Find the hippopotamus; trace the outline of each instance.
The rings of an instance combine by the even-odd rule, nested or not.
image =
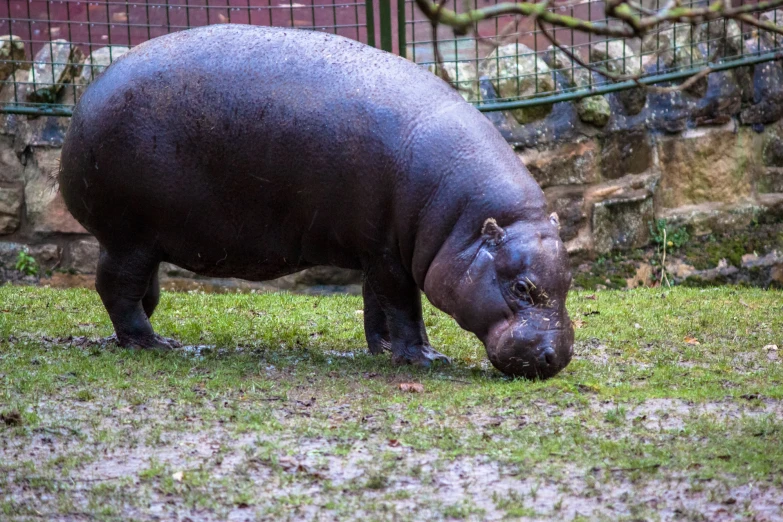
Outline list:
[[[321,264],[363,271],[364,330],[370,353],[390,352],[394,363],[426,366],[448,358],[431,348],[422,316],[421,294],[484,343],[491,364],[507,375],[548,379],[570,363],[573,347],[573,328],[565,306],[571,278],[567,253],[559,237],[557,216],[548,214],[543,192],[493,124],[444,81],[410,61],[342,37],[315,31],[239,25],[214,25],[170,34],[145,42],[118,59],[86,89],[75,108],[62,151],[58,181],[69,212],[101,243],[95,286],[114,326],[119,346],[166,350],[173,342],[156,334],[149,322],[159,300],[158,264],[168,262],[205,276],[268,280]]]

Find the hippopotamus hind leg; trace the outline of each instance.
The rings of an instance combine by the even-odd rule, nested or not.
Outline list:
[[[365,279],[363,293],[365,301],[365,330],[371,353],[377,353],[385,348],[384,323],[387,328],[393,364],[410,364],[427,367],[434,361],[450,362],[449,358],[434,350],[430,345],[422,317],[421,294],[412,277],[400,266],[393,262],[371,266],[365,269]]]
[[[391,344],[387,318],[379,301],[366,279],[364,280],[362,289],[364,305],[364,330],[370,353],[374,355],[380,354],[384,351],[391,351]]]
[[[131,247],[109,251],[102,246],[97,269],[96,288],[114,326],[118,342],[121,346],[141,348],[157,348],[170,349],[174,343],[155,334],[149,320],[159,298],[159,289],[156,274],[159,263],[154,255],[142,249],[135,249]]]
[[[142,300],[142,305],[146,315],[149,319],[152,315],[159,302],[160,296],[160,287],[158,273],[158,265],[156,265],[154,272],[151,278],[146,292]]]

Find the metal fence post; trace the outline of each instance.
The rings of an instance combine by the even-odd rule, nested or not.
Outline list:
[[[390,0],[379,0],[380,32],[380,37],[381,49],[389,52],[393,52],[392,30],[391,13],[391,4]]]
[[[365,16],[367,32],[367,42],[369,46],[376,47],[375,35],[374,4],[374,0],[365,0]]]
[[[406,0],[398,0],[398,14],[397,18],[398,28],[398,35],[399,55],[404,58],[407,58],[406,23],[406,15],[405,10],[406,4]]]

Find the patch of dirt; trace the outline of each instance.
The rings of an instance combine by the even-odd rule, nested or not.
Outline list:
[[[188,421],[186,430],[170,430],[160,423],[183,413],[181,407],[167,400],[134,406],[105,403],[71,403],[47,399],[36,406],[41,426],[20,437],[0,437],[1,465],[8,473],[1,498],[29,507],[48,520],[79,520],[75,514],[92,512],[97,497],[121,510],[120,518],[144,520],[239,520],[270,519],[283,520],[364,519],[377,516],[379,503],[388,514],[410,514],[414,520],[445,520],[450,512],[471,520],[502,520],[510,515],[516,520],[571,520],[578,516],[594,519],[725,520],[783,521],[783,490],[771,481],[730,486],[718,479],[696,481],[658,468],[643,469],[581,468],[565,464],[555,472],[536,466],[502,464],[487,455],[451,457],[435,450],[419,451],[376,435],[350,441],[314,436],[293,439],[285,433],[236,433],[220,422]],[[670,399],[653,399],[628,407],[624,415],[629,423],[638,418],[649,431],[681,429],[683,419],[698,415],[711,415],[717,423],[724,419],[766,415],[783,416],[782,401],[750,397],[747,403],[727,402],[696,404]],[[587,411],[600,416],[617,407],[610,401],[591,400],[588,406],[565,408],[559,414],[576,419]],[[554,412],[543,406],[525,413],[526,422],[541,422]],[[468,415],[474,425],[509,421],[500,417]],[[331,414],[351,414],[350,405],[329,405]],[[204,497],[191,506],[174,495],[188,499],[197,491]],[[231,500],[238,491],[249,492],[244,501]],[[200,504],[212,497],[218,507],[206,508]],[[63,508],[62,494],[68,495],[68,511]],[[129,501],[119,491],[129,492],[134,499]],[[160,425],[164,426],[158,437],[153,436]]]

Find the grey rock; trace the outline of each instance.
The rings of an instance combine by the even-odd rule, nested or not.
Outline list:
[[[2,89],[0,92],[0,104],[4,105],[24,102],[30,91],[30,86],[26,83],[29,81],[30,71],[28,70],[17,69],[5,79],[5,84],[0,86]]]
[[[61,257],[61,248],[55,244],[28,245],[16,242],[0,242],[0,265],[8,269],[14,269],[20,252],[25,251],[30,255],[35,258],[40,268],[45,270],[54,268],[59,264]]]
[[[22,183],[24,178],[24,167],[16,154],[14,147],[14,136],[0,135],[0,183],[7,184],[13,184]]]
[[[57,244],[41,244],[28,247],[28,253],[35,258],[40,268],[45,270],[54,268],[59,266],[62,256],[62,250]]]
[[[704,62],[704,58],[698,46],[701,39],[701,28],[682,23],[680,24],[665,24],[660,31],[647,35],[642,41],[642,52],[647,53],[642,59],[642,66],[654,65],[656,69],[665,69],[673,67],[685,67],[696,66]]]
[[[641,63],[640,58],[636,55],[631,47],[623,40],[611,40],[613,41],[598,42],[591,45],[590,50],[590,61],[598,67],[606,69],[609,73],[625,75],[638,75],[641,71]]]
[[[742,229],[750,225],[764,211],[763,207],[750,202],[730,203],[711,202],[693,205],[685,205],[677,208],[661,209],[656,216],[664,219],[674,227],[686,227],[691,234],[696,236]]]
[[[0,267],[11,268],[15,265],[19,252],[25,248],[25,245],[15,242],[0,242]]]
[[[64,85],[71,82],[80,72],[83,53],[78,47],[65,40],[56,40],[45,43],[40,51],[36,54],[30,76],[30,80],[33,84],[31,90],[27,95],[27,100],[31,102],[48,103],[55,103],[59,93]]]
[[[89,239],[82,239],[72,242],[68,250],[69,261],[68,266],[76,272],[86,274],[91,273],[95,273],[99,256],[100,248],[98,241],[91,238]]]
[[[600,127],[604,127],[608,123],[611,116],[611,108],[604,96],[597,95],[584,98],[579,100],[576,105],[578,114],[581,121]]]
[[[159,276],[161,279],[169,277],[189,277],[191,278],[198,277],[196,274],[171,263],[164,262],[159,265]]]
[[[466,62],[444,62],[443,69],[446,73],[450,85],[455,88],[466,101],[471,102],[477,102],[481,100],[481,96],[476,68],[472,62]],[[431,64],[428,68],[432,73],[444,79],[437,64]]]
[[[553,45],[550,45],[542,57],[552,71],[561,75],[565,80],[567,87],[588,87],[591,83],[591,72],[587,69],[573,62],[569,56],[561,50]]]
[[[640,174],[648,170],[652,165],[653,152],[648,133],[643,128],[626,131],[621,131],[604,134],[601,140],[600,166],[602,175],[606,179],[617,179],[629,174]]]
[[[361,283],[361,272],[357,271],[325,266],[318,266],[277,279],[275,282],[281,289],[292,290],[300,290],[307,287],[322,286],[343,286]]]
[[[129,51],[130,48],[123,46],[108,46],[96,50],[92,52],[84,59],[83,66],[79,75],[79,79],[86,85],[90,83],[102,73],[114,61]]]
[[[699,33],[702,37],[710,39],[712,51],[720,57],[730,57],[745,54],[744,44],[745,44],[739,24],[734,20],[718,19],[705,22],[699,29]]]
[[[13,35],[2,35],[0,38],[0,81],[6,80],[10,76],[18,69],[30,69],[30,64],[25,61],[26,55],[24,42],[20,37]]]
[[[59,163],[60,149],[34,148],[25,168],[25,197],[27,213],[27,218],[34,232],[41,233],[66,233],[87,234],[86,230],[70,215],[60,194],[57,178]]]
[[[559,185],[566,185],[585,184],[597,182],[600,178],[599,161],[599,148],[597,142],[593,140],[585,140],[575,143],[562,143],[548,150],[529,149],[517,154],[542,188]]]
[[[66,105],[71,105],[77,103],[87,86],[91,83],[106,70],[108,66],[130,50],[130,48],[123,46],[108,46],[95,50],[86,57],[81,65],[81,72],[73,79],[73,84],[66,87],[63,97],[62,103]]]
[[[5,234],[10,234],[16,231],[20,225],[22,204],[23,200],[23,190],[21,186],[13,187],[4,187],[0,186],[0,235]]]
[[[497,48],[483,61],[480,69],[481,75],[489,78],[500,98],[525,98],[542,94],[551,94],[556,90],[553,75],[542,57],[529,48],[521,44],[507,44]],[[552,104],[517,109],[510,111],[515,119],[521,124],[532,122],[546,117],[552,111]]]
[[[649,223],[654,220],[653,199],[647,191],[642,189],[626,194],[623,198],[609,199],[593,204],[592,229],[595,251],[599,253],[607,253],[615,249],[628,249],[640,247],[646,245],[650,240]]]

